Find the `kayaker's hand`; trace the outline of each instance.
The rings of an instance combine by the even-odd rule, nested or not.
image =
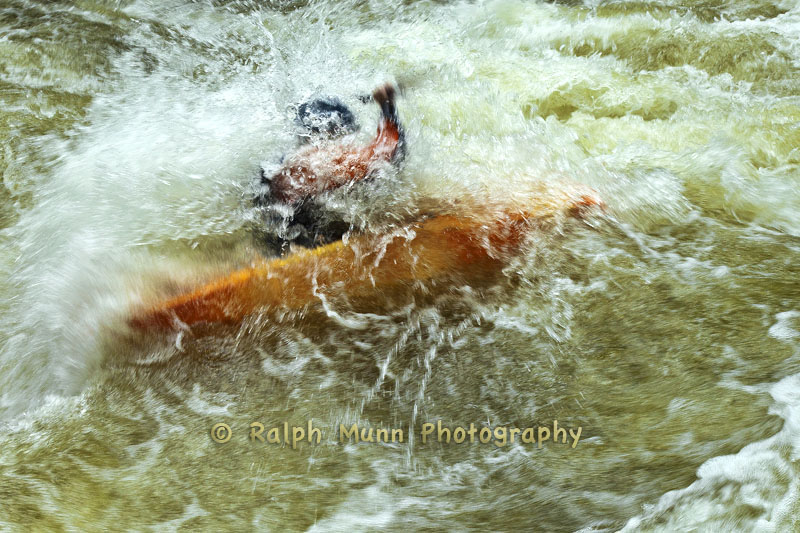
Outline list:
[[[373,92],[372,96],[375,102],[379,104],[382,108],[385,103],[393,104],[395,99],[396,91],[395,87],[392,84],[388,83],[378,88]]]

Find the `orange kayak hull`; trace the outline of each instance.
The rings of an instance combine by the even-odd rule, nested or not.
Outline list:
[[[510,206],[467,216],[441,215],[412,224],[394,233],[385,235],[361,235],[310,250],[306,250],[235,271],[178,296],[135,310],[127,323],[137,330],[166,330],[186,328],[199,324],[237,324],[253,313],[265,310],[298,311],[321,302],[327,295],[340,294],[357,299],[377,298],[394,287],[432,280],[454,278],[466,282],[497,274],[510,260],[521,252],[531,229],[551,218],[581,214],[585,208],[603,205],[594,193],[585,189],[549,192],[524,206]]]

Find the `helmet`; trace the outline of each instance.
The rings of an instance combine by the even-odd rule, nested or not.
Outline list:
[[[358,130],[359,126],[353,114],[342,101],[334,97],[319,97],[301,104],[297,109],[295,122],[304,131],[300,135],[307,136],[323,134],[332,137],[336,137],[352,133]]]

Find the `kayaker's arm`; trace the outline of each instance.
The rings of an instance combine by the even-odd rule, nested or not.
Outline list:
[[[386,151],[390,153],[388,159],[394,164],[399,164],[405,157],[405,145],[404,132],[399,120],[395,104],[395,89],[391,84],[387,84],[374,91],[373,100],[381,107],[381,115],[376,138],[370,146],[373,158],[376,154],[380,157],[384,156]]]

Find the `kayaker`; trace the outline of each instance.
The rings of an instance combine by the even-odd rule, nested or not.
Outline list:
[[[287,253],[290,242],[305,247],[313,247],[340,239],[351,227],[346,221],[331,218],[321,207],[319,197],[324,193],[343,186],[348,186],[371,178],[381,166],[387,162],[398,166],[405,156],[405,142],[403,130],[398,118],[395,103],[396,89],[390,84],[386,84],[373,91],[372,98],[379,106],[381,113],[375,138],[365,146],[351,144],[345,137],[356,132],[359,127],[352,112],[337,98],[318,98],[298,106],[295,122],[300,129],[301,148],[283,160],[281,168],[273,173],[261,170],[260,189],[255,204],[270,209],[271,215],[261,240],[275,253],[282,255]]]

